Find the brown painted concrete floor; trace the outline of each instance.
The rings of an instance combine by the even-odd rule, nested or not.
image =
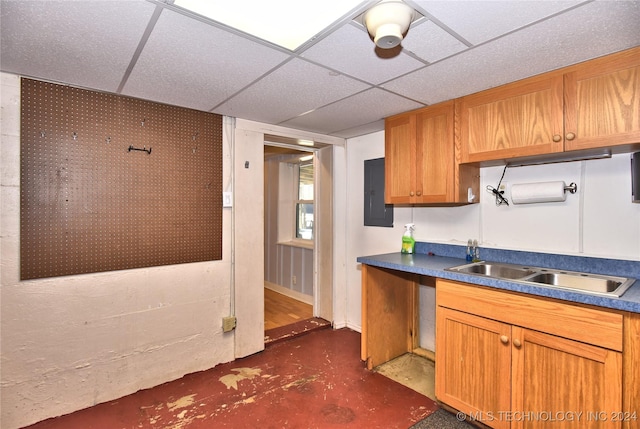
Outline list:
[[[226,428],[409,428],[439,408],[432,400],[380,374],[366,370],[360,358],[360,334],[347,329],[319,329],[269,346],[265,351],[230,363],[219,365],[210,370],[188,375],[178,380],[59,418],[46,420],[30,427],[34,429],[81,429],[162,428],[181,429]]]

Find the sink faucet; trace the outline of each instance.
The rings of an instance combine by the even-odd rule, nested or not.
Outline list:
[[[475,262],[479,262],[480,260],[480,255],[479,250],[478,243],[476,239],[474,239],[472,245],[472,261]]]

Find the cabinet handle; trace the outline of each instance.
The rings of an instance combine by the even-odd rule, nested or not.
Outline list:
[[[414,196],[414,192],[412,191],[410,191],[410,196]]]
[[[507,336],[506,335],[502,335],[501,337],[500,335],[500,341],[504,344],[508,344],[509,340]]]
[[[575,139],[576,135],[575,134],[570,132],[566,134],[566,139],[570,141]]]
[[[416,194],[417,196],[421,196],[422,194],[422,192],[421,191],[417,191]]]
[[[552,136],[554,137],[552,138],[554,142],[560,142],[562,139],[561,135],[556,134]]]
[[[513,340],[513,344],[516,348],[520,348],[522,345],[519,339],[515,339]]]

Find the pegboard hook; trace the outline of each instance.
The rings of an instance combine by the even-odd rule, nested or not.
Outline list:
[[[145,152],[150,155],[151,153],[152,148],[146,149],[146,145],[142,148],[137,148],[132,145],[131,144],[128,148],[128,152],[135,151],[141,151]]]

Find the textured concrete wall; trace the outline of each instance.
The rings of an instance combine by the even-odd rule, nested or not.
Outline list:
[[[1,392],[2,429],[13,429],[53,416],[64,414],[178,378],[185,374],[209,368],[234,359],[235,333],[222,334],[221,319],[230,313],[231,241],[231,209],[223,209],[223,260],[26,281],[19,281],[20,133],[20,97],[19,78],[15,75],[1,74],[0,224]],[[224,143],[225,181],[230,175],[229,144]],[[262,310],[262,302],[257,299],[246,304],[247,311]],[[263,335],[256,325],[257,335]]]

